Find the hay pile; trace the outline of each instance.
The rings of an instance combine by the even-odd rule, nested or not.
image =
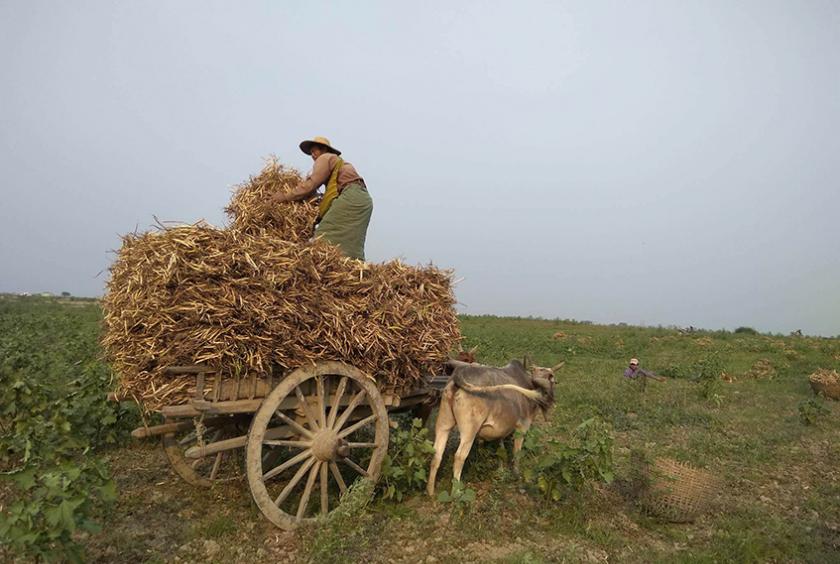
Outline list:
[[[279,191],[289,191],[300,182],[301,176],[296,170],[282,166],[275,157],[271,157],[258,175],[252,177],[246,182],[236,187],[230,202],[225,210],[231,220],[231,229],[242,232],[256,234],[267,231],[282,239],[299,243],[306,243],[314,235],[314,225],[318,212],[317,202],[313,200],[289,205],[277,205],[270,202],[271,196]]]
[[[335,247],[323,242],[305,242],[304,232],[317,210],[309,204],[275,205],[283,214],[267,209],[256,195],[270,194],[278,183],[299,178],[273,161],[255,178],[238,188],[228,209],[234,216],[233,226],[225,230],[199,224],[125,236],[112,270],[103,304],[105,317],[104,350],[120,376],[120,394],[134,397],[150,410],[187,401],[193,390],[194,376],[165,376],[165,366],[204,363],[221,368],[223,375],[281,373],[315,360],[342,360],[372,374],[384,389],[406,390],[427,374],[436,372],[460,340],[450,273],[433,267],[412,268],[397,261],[373,265],[346,258]]]
[[[836,400],[840,400],[840,374],[835,370],[819,369],[809,376],[809,382],[815,394],[823,394],[825,397]]]
[[[777,375],[777,371],[774,365],[767,359],[762,358],[756,361],[752,366],[745,374],[745,377],[759,379],[772,379]]]

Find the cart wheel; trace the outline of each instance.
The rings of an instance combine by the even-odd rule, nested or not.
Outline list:
[[[235,450],[221,452],[207,457],[193,460],[184,456],[185,451],[198,444],[197,435],[195,429],[188,430],[162,435],[162,442],[164,451],[173,469],[183,480],[192,485],[200,487],[209,487],[219,482],[238,479],[241,475],[241,454]],[[208,443],[243,435],[245,431],[242,425],[237,425],[236,419],[232,418],[222,424],[212,424],[208,425],[204,434],[204,440]],[[167,423],[173,420],[167,419]]]
[[[376,481],[388,446],[389,428],[386,406],[373,379],[357,369],[339,362],[321,362],[312,367],[301,368],[288,375],[265,399],[253,419],[249,434],[246,454],[247,476],[252,495],[263,514],[275,525],[288,530],[313,517],[308,511],[315,483],[319,483],[318,512],[325,514],[337,505],[351,478],[361,475]],[[290,432],[289,440],[266,439],[266,430],[270,427],[285,426]],[[298,399],[294,411],[285,412],[278,409],[286,398]]]

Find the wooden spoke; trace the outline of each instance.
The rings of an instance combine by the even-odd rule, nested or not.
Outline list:
[[[311,431],[302,426],[297,422],[292,419],[286,415],[281,411],[276,411],[276,415],[296,431],[301,434],[307,437],[311,438],[315,435]]]
[[[341,415],[339,419],[335,424],[334,429],[341,429],[350,417],[352,413],[359,404],[364,398],[366,394],[365,390],[363,388],[354,396],[343,413]]]
[[[353,425],[343,430],[337,434],[337,438],[343,438],[351,434],[360,428],[376,420],[378,415],[373,414],[357,422]]]
[[[345,376],[341,378],[333,399],[327,423],[327,428],[333,428],[335,423],[341,401],[343,397],[346,387],[348,378]]]
[[[225,452],[219,452],[216,456],[210,473],[209,480],[215,480],[222,460]]]
[[[368,475],[367,471],[366,471],[357,464],[348,458],[344,458],[343,461],[345,463],[353,469],[358,473],[364,477],[367,477]]]
[[[274,502],[275,505],[279,507],[288,496],[296,485],[316,461],[314,458],[310,458],[304,465],[303,464],[284,488]]]
[[[254,500],[262,513],[274,524],[286,530],[291,530],[322,515],[335,511],[337,500],[330,497],[350,491],[349,477],[363,476],[373,480],[378,478],[386,452],[389,435],[388,407],[373,377],[354,367],[337,361],[319,361],[299,368],[283,376],[275,387],[265,396],[253,417],[247,436],[246,461],[248,483]],[[226,454],[219,470],[219,477],[227,470],[229,458]],[[213,460],[207,456],[204,463],[208,473]],[[345,469],[339,460],[344,460],[349,469]],[[339,456],[350,453],[351,460]]]
[[[194,442],[196,438],[196,433],[197,432],[193,431],[188,434],[182,439],[178,441],[179,446],[184,446],[191,442]]]
[[[348,445],[349,448],[375,448],[378,446],[376,443],[366,442],[349,442]]]
[[[310,409],[310,406],[302,392],[297,385],[294,389],[295,394],[303,411],[311,429],[316,430],[320,428],[317,420],[312,413]]]
[[[312,443],[311,441],[305,441],[283,440],[264,440],[263,443],[265,445],[278,446],[292,447],[303,448],[307,448],[311,447]]]
[[[329,461],[329,467],[338,485],[341,494],[344,494],[347,488],[339,469],[337,465],[334,461]]]
[[[300,499],[296,516],[298,520],[302,519],[305,513],[314,484],[315,480],[318,475],[318,471],[322,463],[321,461],[317,461],[311,469],[305,487],[304,491]]]
[[[205,422],[203,448],[199,448],[197,432],[194,426],[195,421],[165,419],[164,427],[169,426],[174,430],[161,436],[165,454],[176,474],[192,486],[209,487],[218,482],[234,480],[239,476],[238,454],[225,448],[233,441],[237,443],[247,437],[239,437],[242,433],[239,420],[233,417],[221,416],[208,418]],[[187,455],[188,452],[202,455],[196,458]]]
[[[321,513],[326,515],[329,511],[328,494],[328,465],[325,463],[321,463],[320,468],[320,497]]]
[[[319,375],[315,377],[316,383],[316,389],[317,415],[319,419],[319,424],[321,428],[326,427],[326,416],[325,397],[325,393],[323,377]]]
[[[264,482],[276,476],[292,466],[301,462],[310,457],[311,457],[312,453],[310,449],[307,449],[277,467],[264,474],[263,479]]]

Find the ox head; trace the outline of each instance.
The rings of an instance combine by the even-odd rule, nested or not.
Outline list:
[[[467,351],[466,351],[459,347],[459,349],[454,359],[461,362],[470,363],[476,363],[476,353],[478,349],[478,345]]]
[[[555,402],[555,371],[559,370],[566,363],[562,362],[550,368],[533,365],[528,367],[534,389],[542,391],[542,400],[538,402],[543,412],[543,416],[547,417],[547,412]]]

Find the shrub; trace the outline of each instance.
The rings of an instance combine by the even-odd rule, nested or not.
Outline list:
[[[695,363],[692,370],[695,375],[695,381],[699,383],[700,387],[700,394],[703,399],[714,402],[719,406],[722,401],[722,386],[720,376],[726,370],[718,352],[713,352]]]
[[[392,431],[390,435],[388,453],[383,461],[381,470],[379,486],[383,499],[395,499],[401,502],[406,495],[424,488],[428,479],[427,471],[434,451],[434,444],[427,438],[429,430],[424,427],[421,420],[415,418],[407,428],[398,428]]]
[[[449,492],[444,490],[439,493],[437,499],[439,502],[449,504],[451,508],[450,513],[457,519],[462,519],[469,514],[472,504],[476,498],[476,492],[472,489],[467,487],[459,480],[452,479],[451,488]]]
[[[579,491],[585,486],[593,481],[612,482],[614,475],[614,466],[612,452],[614,438],[610,427],[598,417],[593,417],[580,424],[572,433],[572,441],[568,444],[563,444],[556,439],[543,440],[543,431],[534,430],[526,436],[524,446],[528,464],[522,475],[528,483],[535,484],[546,500],[558,501],[565,494]]]
[[[305,526],[302,530],[302,538],[306,539],[304,545],[308,547],[307,562],[339,562],[360,561],[361,555],[374,540],[378,521],[367,511],[375,489],[375,484],[369,479],[358,479],[350,486],[342,496],[340,505],[325,516],[319,516],[315,530]]]
[[[111,381],[110,371],[97,360],[97,318],[86,324],[84,319],[52,310],[25,313],[4,309],[0,315],[0,467],[3,471],[3,479],[14,501],[0,510],[0,539],[22,558],[35,560],[78,561],[84,556],[72,536],[78,530],[97,531],[93,516],[99,506],[115,499],[115,487],[103,462],[92,453],[96,447],[116,443],[127,436],[126,427],[134,421],[119,404],[108,402],[106,397]]]
[[[757,335],[758,331],[751,327],[745,326],[740,326],[734,330],[734,333],[738,334],[742,334]]]
[[[801,423],[807,426],[814,426],[818,425],[823,416],[829,414],[829,411],[822,402],[812,398],[813,399],[804,400],[799,404],[798,409]]]
[[[673,379],[688,378],[688,371],[683,367],[677,364],[671,364],[666,367],[660,370],[657,374]]]
[[[452,480],[451,489],[449,492],[445,491],[440,492],[438,496],[438,501],[445,503],[451,503],[455,504],[464,503],[470,503],[474,501],[476,496],[475,491],[469,488],[465,487],[463,483],[459,480]]]

